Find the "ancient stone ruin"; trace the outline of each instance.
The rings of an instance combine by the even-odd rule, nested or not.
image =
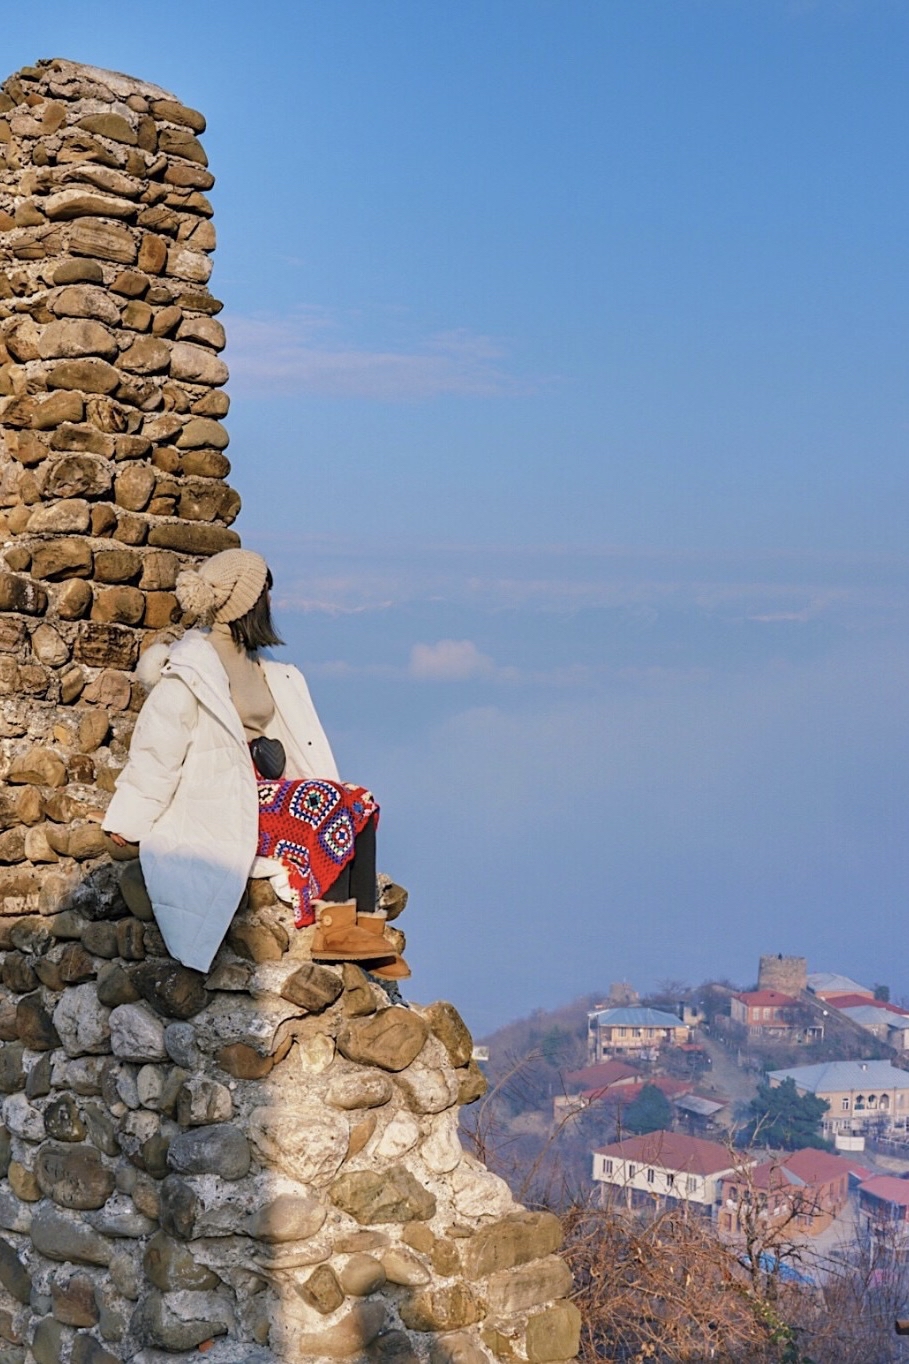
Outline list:
[[[143,695],[132,674],[142,648],[183,628],[173,586],[180,566],[240,542],[231,528],[240,500],[227,483],[222,307],[207,289],[214,243],[203,117],[160,88],[120,75],[55,59],[17,72],[0,89],[0,758],[0,1094],[0,1364],[107,1364],[205,1357],[217,1364],[364,1358],[383,1364],[565,1360],[577,1350],[578,1324],[555,1216],[520,1209],[502,1183],[460,1147],[458,1110],[483,1092],[469,1033],[451,1004],[398,1008],[354,966],[321,967],[267,882],[257,882],[206,979],[169,959],[154,921],[130,913],[120,893],[116,851],[99,828]]]

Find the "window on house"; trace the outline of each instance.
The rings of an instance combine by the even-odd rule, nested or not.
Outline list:
[[[648,1168],[646,1171],[646,1179],[649,1184],[653,1184],[655,1179],[655,1172],[653,1168]]]
[[[764,1007],[762,1011],[762,1015],[764,1020],[769,1020],[771,1016],[771,1009],[768,1007]]]
[[[634,1179],[636,1172],[636,1166],[633,1164],[629,1164],[628,1169],[628,1179]]]
[[[686,1193],[691,1194],[697,1191],[697,1178],[690,1175],[686,1177]]]
[[[841,1101],[841,1106],[843,1111],[848,1111],[850,1104],[849,1097],[844,1097]]]
[[[604,1159],[604,1170],[605,1174],[610,1175],[614,1173],[614,1164],[612,1159]]]
[[[855,1097],[854,1108],[857,1111],[863,1111],[865,1108],[865,1095],[860,1094]]]

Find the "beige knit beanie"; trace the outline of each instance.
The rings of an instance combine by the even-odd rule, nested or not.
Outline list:
[[[226,550],[213,556],[198,569],[186,569],[177,576],[176,593],[180,607],[204,623],[221,622],[226,623],[239,619],[256,604],[266,584],[268,569],[265,559],[255,552],[237,548]]]

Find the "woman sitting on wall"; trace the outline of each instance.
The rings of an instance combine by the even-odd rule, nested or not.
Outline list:
[[[376,906],[375,833],[380,809],[367,789],[342,782],[303,675],[290,665],[259,659],[259,650],[282,643],[272,623],[270,603],[271,573],[262,556],[233,548],[178,576],[177,594],[181,607],[211,628],[191,630],[172,646],[155,645],[142,658],[138,677],[150,690],[135,726],[128,764],[120,775],[103,826],[118,845],[138,844],[142,877],[168,951],[187,966],[206,972],[245,893],[249,876],[270,876],[279,894],[293,903],[296,927],[317,923],[311,951],[317,960],[357,960],[378,976],[392,980],[410,973],[383,935],[385,916]]]

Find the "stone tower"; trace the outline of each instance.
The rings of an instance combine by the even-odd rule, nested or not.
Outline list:
[[[778,955],[761,955],[759,967],[758,990],[772,989],[796,997],[807,989],[807,960],[803,957]]]
[[[451,1004],[398,1008],[354,966],[320,967],[268,883],[252,883],[249,908],[237,916],[207,978],[170,960],[154,922],[131,915],[119,892],[119,869],[100,825],[143,695],[132,674],[144,646],[183,627],[173,588],[179,567],[240,542],[232,528],[240,500],[229,486],[221,306],[207,288],[215,240],[201,115],[158,87],[121,75],[56,59],[17,72],[0,94],[0,805],[0,1364],[153,1364],[205,1354],[212,1364],[282,1364],[362,1358],[381,1364],[567,1360],[577,1349],[579,1321],[553,1215],[522,1210],[502,1183],[460,1147],[458,1107],[483,1093],[468,1031]]]

